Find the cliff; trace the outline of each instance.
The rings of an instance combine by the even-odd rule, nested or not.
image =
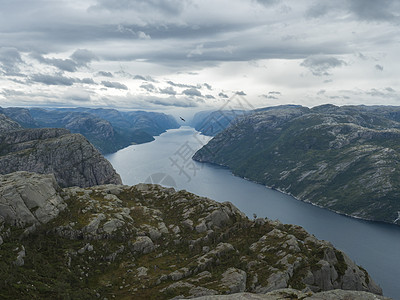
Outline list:
[[[302,107],[296,107],[259,111],[241,119],[211,140],[208,144],[196,153],[193,158],[198,161],[213,163],[229,167],[234,174],[247,178],[293,195],[299,199],[354,217],[399,224],[398,212],[400,211],[400,123],[396,121],[398,108],[385,107],[384,109],[352,106],[348,107],[337,107],[330,104],[309,109]]]
[[[0,174],[5,174],[17,171],[28,171],[46,174],[54,174],[57,181],[62,187],[73,186],[78,186],[85,187],[102,184],[111,183],[120,184],[121,180],[119,176],[108,161],[80,134],[71,134],[67,129],[42,128],[44,129],[23,129],[0,132]]]
[[[264,293],[290,287],[296,289],[292,293],[311,295],[323,291],[338,289],[382,293],[365,270],[357,266],[342,252],[327,242],[318,240],[299,226],[287,225],[265,219],[250,220],[229,202],[221,203],[186,192],[154,185],[139,184],[135,186],[105,185],[82,189],[77,187],[60,189],[51,176],[20,172],[0,176],[0,256],[0,297],[6,299],[12,295],[13,299],[54,298],[85,299],[89,298],[148,299],[170,299],[174,297],[189,297],[241,293],[241,292]],[[368,293],[352,292],[371,297],[375,297]],[[329,294],[341,293],[347,295],[342,291],[333,291]]]

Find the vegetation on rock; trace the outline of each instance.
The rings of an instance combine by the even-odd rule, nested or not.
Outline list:
[[[367,291],[379,294],[383,293],[365,271],[357,266],[343,253],[327,242],[318,240],[299,226],[287,225],[265,219],[250,220],[229,202],[221,203],[186,192],[154,185],[139,184],[135,186],[107,185],[85,188],[54,188],[54,182],[45,177],[43,184],[48,184],[50,193],[57,189],[57,195],[62,199],[57,206],[62,208],[45,222],[36,222],[33,228],[29,222],[14,222],[0,211],[0,299],[56,298],[67,299],[91,299],[95,297],[126,299],[169,299],[177,296],[186,297],[243,292],[262,293],[288,287],[313,292],[336,289]],[[8,180],[22,185],[43,175],[13,174]],[[12,204],[0,195],[0,208]],[[27,205],[32,202],[29,196],[21,198]],[[24,214],[18,214],[19,219],[24,221]]]
[[[277,109],[262,110],[242,118],[219,134],[195,154],[194,160],[213,163],[229,167],[234,174],[247,178],[293,195],[299,199],[342,213],[356,217],[367,219],[400,224],[398,213],[400,209],[400,122],[400,107],[368,107],[360,106],[340,107],[325,105],[310,109],[303,107],[285,107]]]

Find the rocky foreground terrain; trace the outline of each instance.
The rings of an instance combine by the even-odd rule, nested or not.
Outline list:
[[[355,264],[342,252],[327,242],[318,240],[300,227],[264,219],[250,220],[229,202],[221,203],[186,192],[154,185],[139,184],[135,186],[113,185],[104,185],[87,188],[72,187],[61,189],[53,176],[24,172],[18,172],[0,176],[0,298],[7,299],[57,298],[62,299],[164,299],[205,296],[205,299],[384,299],[373,294],[383,294],[365,270]],[[277,291],[266,295],[242,294],[218,298],[210,296],[248,292],[262,294]],[[279,290],[290,287],[295,290]],[[338,291],[334,289],[355,291]]]
[[[331,105],[310,108],[296,106],[259,110],[236,121],[232,125],[212,139],[209,143],[196,153],[193,158],[198,161],[219,164],[230,168],[235,174],[266,185],[293,195],[298,199],[354,217],[391,223],[400,225],[400,107],[375,107],[357,106],[339,107]]]
[[[120,177],[109,162],[93,147],[86,138],[79,134],[72,134],[66,129],[45,128],[29,129],[22,129],[19,124],[0,114],[0,174],[5,174],[17,171],[29,171],[46,174],[53,173],[60,186],[64,187],[71,186],[77,186],[86,187],[100,184],[113,183],[118,184],[122,183]]]

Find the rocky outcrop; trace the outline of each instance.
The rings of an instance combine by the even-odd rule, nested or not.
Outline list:
[[[21,129],[21,126],[16,122],[10,119],[3,114],[0,113],[0,134],[6,132],[14,130]]]
[[[17,171],[29,171],[44,174],[53,174],[61,187],[76,186],[86,187],[96,185],[109,183],[120,184],[121,180],[119,176],[108,161],[80,134],[70,134],[68,130],[46,128],[48,129],[23,129],[0,134],[0,174],[5,174]]]
[[[278,290],[264,294],[239,293],[230,295],[226,295],[204,296],[196,298],[198,300],[273,300],[296,299],[323,300],[390,300],[390,298],[385,297],[365,292],[353,291],[335,290],[323,292],[316,293],[306,292],[301,292],[297,290],[291,289],[281,289],[283,290]]]
[[[40,175],[35,173],[23,172],[17,172],[6,175],[0,175],[0,218],[7,223],[15,226],[24,228],[33,225],[44,224],[57,217],[60,212],[65,209],[66,205],[63,200],[59,195],[60,189],[53,175]]]
[[[175,297],[192,297],[243,292],[264,293],[288,287],[307,293],[338,289],[364,291],[382,294],[382,290],[376,285],[366,271],[356,265],[342,252],[334,248],[330,243],[318,240],[299,226],[286,225],[266,219],[250,220],[230,203],[221,203],[189,193],[159,186],[142,184],[131,187],[120,185],[105,185],[88,188],[71,187],[59,190],[51,176],[17,173],[3,176],[5,185],[0,207],[2,223],[0,233],[3,243],[0,247],[3,263],[26,266],[15,270],[12,277],[19,281],[20,289],[16,289],[12,279],[4,280],[8,273],[0,273],[0,288],[24,299],[28,291],[37,298],[43,297],[42,290],[30,290],[31,282],[46,286],[46,298],[59,293],[58,286],[63,286],[64,297],[76,298],[75,290],[80,290],[80,297],[128,297],[138,299],[169,299]],[[24,232],[13,229],[12,223],[23,227],[29,223],[37,224]],[[13,184],[19,178],[28,180],[26,185]],[[57,272],[49,270],[52,264],[57,265]],[[45,211],[49,213],[49,218],[42,218]],[[33,192],[36,187],[42,194]],[[40,264],[44,260],[49,263]]]
[[[399,109],[390,107],[383,109],[363,107],[338,107],[331,105],[324,105],[310,109],[303,107],[285,107],[276,109],[260,110],[239,120],[215,137],[194,155],[195,161],[208,162],[229,167],[233,173],[292,195],[301,200],[341,213],[359,218],[399,224],[400,200],[400,168],[398,162],[400,158],[400,123],[395,120]]]

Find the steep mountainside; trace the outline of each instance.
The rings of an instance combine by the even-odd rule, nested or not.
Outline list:
[[[400,224],[399,213],[400,209],[400,123],[395,121],[395,117],[389,118],[388,110],[398,111],[398,108],[372,109],[365,107],[337,107],[330,104],[311,109],[295,107],[276,110],[260,111],[241,120],[218,135],[194,155],[194,160],[215,163],[229,167],[236,174],[292,194],[299,199],[311,202],[320,206],[356,217]]]
[[[66,129],[44,128],[40,129],[23,129],[0,132],[0,174],[5,174],[17,171],[30,171],[40,173],[53,173],[61,186],[77,186],[86,187],[100,184],[113,183],[117,184],[121,183],[120,177],[116,172],[108,161],[80,134],[72,134]]]
[[[7,117],[3,114],[0,113],[0,134],[3,132],[7,132],[13,130],[21,129],[21,126],[16,122]]]
[[[72,299],[114,298],[125,299],[170,299],[176,296],[184,297],[243,292],[262,293],[288,287],[305,291],[309,296],[314,292],[336,289],[366,291],[381,294],[381,290],[373,281],[365,270],[357,266],[342,252],[334,248],[330,243],[318,240],[300,227],[263,219],[250,220],[229,202],[220,203],[188,193],[158,186],[141,184],[132,187],[119,185],[104,185],[84,189],[75,187],[60,189],[52,176],[20,172],[0,176],[0,298],[5,299],[59,298]]]
[[[73,133],[79,133],[83,135],[103,154],[115,152],[134,143],[138,144],[152,141],[154,136],[166,131],[168,129],[180,127],[175,119],[171,116],[160,113],[147,112],[141,111],[125,112],[109,109],[74,108],[54,109],[46,109],[34,108],[30,109],[22,108],[12,108],[0,108],[0,112],[27,128],[65,128],[69,130]]]

